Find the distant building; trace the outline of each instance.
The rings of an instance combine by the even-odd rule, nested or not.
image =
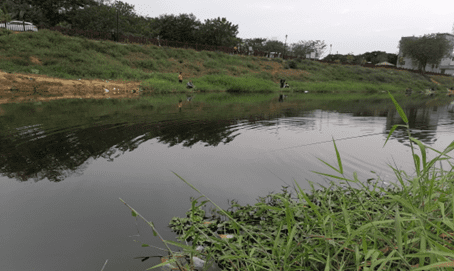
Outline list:
[[[269,55],[270,58],[277,58],[281,57],[281,53],[277,52],[270,52]]]
[[[317,50],[308,54],[306,54],[306,58],[309,59],[319,59],[320,55],[318,51]]]
[[[452,43],[453,47],[451,51],[451,55],[449,57],[441,59],[440,63],[434,65],[432,64],[427,64],[425,68],[425,72],[433,72],[445,74],[449,74],[454,75],[454,34],[444,33],[438,35],[442,35]],[[399,68],[412,69],[416,70],[418,67],[418,63],[414,63],[409,57],[402,57],[402,53],[399,49],[399,51],[396,68],[397,67]],[[400,39],[413,39],[417,37],[411,36],[409,37],[403,37]]]

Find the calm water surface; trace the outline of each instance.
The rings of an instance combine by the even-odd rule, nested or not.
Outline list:
[[[394,124],[404,124],[393,108],[372,109],[372,105],[361,103],[340,105],[335,103],[317,105],[292,93],[282,103],[275,97],[248,104],[233,103],[199,102],[205,96],[201,94],[185,104],[180,112],[177,106],[155,106],[125,113],[120,110],[96,115],[92,110],[71,110],[64,116],[37,108],[29,118],[8,114],[8,106],[0,109],[0,270],[26,270],[44,271],[53,270],[100,270],[107,259],[105,270],[144,270],[157,263],[157,258],[142,262],[134,257],[167,254],[157,249],[140,247],[144,243],[163,248],[164,246],[145,223],[132,217],[130,211],[118,198],[124,200],[155,225],[165,239],[175,240],[175,236],[167,226],[173,216],[183,216],[190,207],[190,196],[199,196],[174,175],[173,171],[194,185],[222,207],[227,209],[229,200],[236,199],[241,204],[255,204],[257,198],[280,190],[283,185],[291,185],[294,180],[303,188],[309,190],[308,180],[327,186],[327,180],[310,171],[336,173],[317,159],[317,157],[335,165],[336,161],[332,138],[336,141],[348,177],[356,170],[361,181],[376,177],[372,170],[387,182],[394,182],[392,171],[388,165],[396,163],[399,168],[413,174],[408,140],[403,130],[398,130],[382,148],[390,129]],[[447,146],[454,138],[454,108],[449,104],[442,106],[419,106],[405,109],[415,137],[440,150]]]

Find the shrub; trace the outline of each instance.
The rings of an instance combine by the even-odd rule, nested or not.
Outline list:
[[[13,34],[13,32],[11,30],[3,28],[0,28],[0,36],[5,36]]]
[[[288,64],[288,66],[292,69],[296,69],[297,67],[297,62],[293,60],[291,60]]]
[[[150,60],[141,60],[139,61],[135,61],[134,64],[135,65],[140,68],[144,69],[153,70],[157,69],[157,67],[156,63]]]
[[[30,65],[29,61],[27,59],[19,58],[16,58],[12,59],[12,62],[17,65],[22,66],[26,66]]]

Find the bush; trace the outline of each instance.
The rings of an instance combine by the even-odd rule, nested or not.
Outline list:
[[[151,60],[141,60],[139,61],[135,61],[134,64],[138,67],[144,69],[152,70],[156,70],[157,68],[157,67],[156,63]]]
[[[288,63],[288,66],[292,69],[296,69],[297,68],[297,64],[296,61],[292,60]]]
[[[13,32],[11,30],[3,28],[0,28],[0,36],[5,36],[13,34]]]

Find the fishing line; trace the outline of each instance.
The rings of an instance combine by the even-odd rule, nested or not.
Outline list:
[[[283,148],[273,150],[265,151],[265,153],[275,152],[278,151],[295,148],[301,147],[314,145],[317,144],[329,143],[333,141],[332,140],[328,140],[326,141],[314,142],[312,143],[299,145]],[[383,133],[376,133],[372,134],[368,134],[359,136],[340,138],[341,139],[335,139],[335,141],[339,141],[364,137],[379,135],[383,135]]]

